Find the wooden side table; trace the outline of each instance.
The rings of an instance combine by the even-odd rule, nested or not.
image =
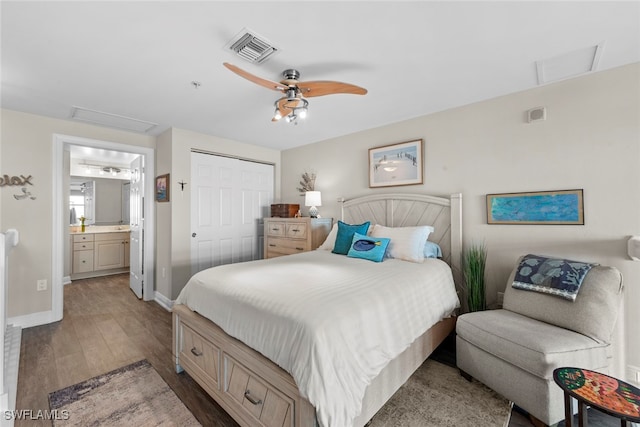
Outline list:
[[[578,411],[579,427],[587,427],[587,406],[591,406],[596,409],[621,420],[621,427],[628,427],[630,422],[640,422],[640,390],[632,385],[604,374],[589,370],[572,367],[562,367],[554,370],[553,375],[554,381],[564,390],[565,422],[566,427],[571,427],[573,418],[571,398],[575,398],[578,403]]]

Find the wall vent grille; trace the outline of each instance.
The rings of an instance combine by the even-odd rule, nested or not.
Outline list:
[[[233,51],[241,58],[247,61],[255,64],[259,64],[264,62],[273,55],[277,53],[280,49],[263,37],[252,31],[245,28],[225,46]]]

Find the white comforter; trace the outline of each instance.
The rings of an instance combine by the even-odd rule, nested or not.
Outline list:
[[[176,303],[185,305],[216,323],[227,333],[263,354],[292,375],[302,395],[314,405],[320,425],[326,427],[349,427],[360,412],[366,387],[388,363],[435,323],[449,315],[459,304],[449,265],[431,258],[420,264],[393,259],[378,263],[317,250],[310,252],[265,260],[220,266],[199,272],[193,276],[177,298]]]

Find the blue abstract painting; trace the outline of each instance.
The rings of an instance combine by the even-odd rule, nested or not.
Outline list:
[[[519,193],[487,194],[487,223],[492,224],[563,224],[584,225],[583,190],[563,190],[561,191],[550,191]]]

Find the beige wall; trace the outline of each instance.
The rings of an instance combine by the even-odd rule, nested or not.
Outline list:
[[[280,185],[280,151],[265,148],[239,142],[180,129],[171,129],[159,138],[156,156],[158,165],[158,174],[171,172],[171,201],[157,211],[157,227],[158,233],[156,277],[161,278],[163,267],[168,275],[171,268],[170,277],[162,282],[162,294],[173,301],[191,276],[191,262],[190,255],[191,233],[190,225],[191,189],[191,150],[195,149],[275,164],[275,200],[279,197]],[[180,191],[179,181],[187,182],[184,191]],[[170,241],[167,236],[160,237],[161,233],[171,233]],[[170,208],[170,213],[163,211]],[[161,237],[165,244],[160,244]],[[168,169],[160,169],[161,165]]]
[[[177,202],[177,183],[181,179],[176,179],[171,168],[171,141],[172,129],[168,129],[156,138],[156,174],[161,175],[167,173],[171,173],[170,180],[170,202],[156,203],[156,272],[155,276],[156,280],[156,291],[169,299],[172,299],[172,279],[171,256],[172,231],[171,214],[172,205]]]
[[[8,110],[2,110],[1,125],[1,147],[0,174],[33,176],[33,187],[28,188],[37,199],[16,200],[13,195],[19,191],[18,187],[0,187],[0,229],[17,228],[20,234],[20,243],[11,253],[12,259],[9,275],[8,302],[7,315],[12,317],[47,311],[51,310],[52,256],[52,158],[53,134],[60,134],[147,147],[155,147],[155,138],[71,121],[54,119]],[[37,279],[48,279],[48,291],[36,291]]]
[[[619,267],[625,278],[625,309],[622,315],[626,329],[621,325],[616,333],[616,369],[619,375],[624,371],[624,354],[628,365],[640,367],[640,262],[630,261],[626,255],[626,241],[629,235],[640,233],[640,66],[637,64],[570,80],[483,102],[282,152],[282,203],[295,203],[302,200],[295,190],[302,172],[312,170],[317,172],[316,189],[322,191],[323,205],[320,209],[321,215],[339,218],[338,196],[349,198],[371,193],[398,192],[440,194],[463,192],[464,243],[485,242],[488,248],[488,300],[495,301],[497,291],[502,290],[517,256],[530,252],[598,262]],[[490,193],[567,189],[584,188],[586,225],[582,226],[486,225],[485,194]],[[368,148],[410,140],[424,138],[425,177],[423,185],[372,189],[368,188]],[[525,119],[525,111],[538,106],[546,106],[547,121],[528,124]]]

